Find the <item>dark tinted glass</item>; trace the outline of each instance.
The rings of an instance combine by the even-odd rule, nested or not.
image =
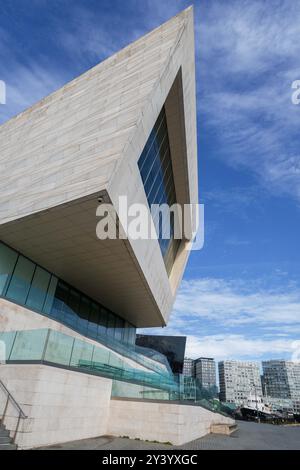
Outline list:
[[[15,300],[20,303],[25,304],[30,287],[35,268],[34,264],[26,258],[22,256],[19,256],[18,260],[11,279],[7,292],[7,297]]]
[[[152,204],[167,204],[170,206],[176,202],[176,197],[171,158],[165,110],[163,108],[156,122],[147,142],[139,159],[138,164],[149,206],[151,210]],[[174,238],[174,218],[171,213],[169,234],[165,232],[161,216],[157,210],[153,215],[153,220],[157,231],[158,239],[162,254],[168,274],[170,273],[180,244],[180,240]]]
[[[28,259],[0,242],[0,295],[36,311],[45,314],[87,336],[99,340],[105,335],[109,335],[112,340],[122,341],[128,344],[135,344],[135,328],[113,312],[109,311],[99,304]]]

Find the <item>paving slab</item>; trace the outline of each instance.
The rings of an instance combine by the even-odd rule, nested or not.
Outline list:
[[[186,450],[300,450],[300,426],[284,426],[238,421],[238,429],[230,436],[211,434],[181,446],[175,446],[151,442],[106,436],[70,442],[62,444],[45,447],[40,449],[55,450],[119,450],[177,450],[181,449]]]

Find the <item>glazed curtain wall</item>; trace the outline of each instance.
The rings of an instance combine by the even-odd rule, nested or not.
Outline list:
[[[156,122],[147,142],[139,159],[138,164],[148,202],[150,209],[152,204],[159,204],[157,205],[167,204],[170,206],[176,202],[176,197],[172,166],[165,110],[163,108]],[[170,274],[180,244],[180,240],[174,238],[174,219],[172,213],[170,223],[170,236],[167,238],[163,236],[165,227],[160,218],[158,210],[153,216],[153,220],[158,236],[158,240],[168,275]]]
[[[96,340],[106,336],[117,341],[133,345],[135,341],[135,327],[77,290],[30,260],[1,242],[0,243],[0,296],[38,312],[46,315],[72,328],[82,334]]]

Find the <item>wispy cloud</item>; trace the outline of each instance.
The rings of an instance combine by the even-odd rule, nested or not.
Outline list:
[[[215,279],[208,278],[206,279],[200,279],[184,281],[178,294],[174,309],[174,314],[175,318],[184,315],[189,315],[192,319],[199,318],[218,321],[218,325],[231,326],[245,324],[280,324],[285,323],[300,324],[300,293],[299,288],[286,285],[280,289],[278,287],[266,290],[260,286],[263,281],[259,280],[255,281],[234,279],[233,280]]]
[[[233,359],[246,360],[259,360],[265,357],[273,358],[286,357],[290,357],[294,351],[294,342],[289,339],[283,338],[268,339],[264,338],[250,338],[244,335],[239,335],[230,334],[226,335],[213,335],[201,337],[193,336],[189,336],[187,343],[186,355],[195,358],[203,356],[213,357],[217,360]]]
[[[287,280],[283,282],[282,272],[274,272],[273,288],[266,287],[269,283],[264,279],[229,279],[213,278],[195,279],[182,282],[168,327],[161,330],[161,334],[188,335],[188,344],[187,353],[194,357],[206,354],[220,359],[229,357],[237,359],[247,358],[276,357],[283,355],[290,357],[293,351],[293,342],[299,337],[300,327],[300,293],[299,286]]]
[[[11,72],[6,80],[7,92],[7,104],[0,109],[0,124],[13,116],[26,109],[36,102],[43,98],[64,84],[64,79],[63,75],[56,74],[53,70],[36,63],[33,63],[28,67],[18,64],[12,65]]]
[[[0,124],[27,108],[54,91],[64,84],[68,78],[68,73],[64,70],[56,67],[55,62],[47,60],[43,55],[26,60],[22,60],[17,50],[15,54],[12,53],[14,40],[7,30],[4,32],[0,27],[0,55],[1,59],[0,66],[0,78],[5,81],[7,94],[6,105],[0,107]]]
[[[230,2],[203,2],[198,28],[199,82],[198,104],[201,117],[216,134],[218,141],[218,156],[232,166],[246,168],[256,175],[259,181],[270,190],[276,193],[287,194],[300,201],[300,171],[299,132],[300,108],[291,103],[291,82],[300,77],[300,69],[298,65],[298,39],[300,35],[300,3],[290,1],[274,1],[271,9],[268,2],[241,0]]]
[[[221,188],[216,188],[212,190],[205,191],[202,196],[205,203],[214,208],[221,209],[223,213],[229,213],[237,215],[242,219],[246,220],[250,219],[246,211],[250,208],[260,213],[263,210],[261,202],[262,200],[266,201],[269,195],[266,189],[257,184],[250,186],[234,186],[225,189]]]
[[[75,2],[70,9],[66,2],[61,3],[53,0],[52,7],[48,6],[46,2],[36,2],[35,8],[36,14],[47,15],[47,25],[52,33],[48,36],[49,44],[43,43],[44,49],[40,48],[37,53],[31,54],[34,47],[30,47],[30,42],[34,37],[28,36],[27,54],[23,56],[19,51],[19,47],[9,29],[0,26],[0,79],[5,80],[7,87],[7,105],[0,108],[0,124],[33,104],[75,77],[119,50],[168,19],[186,6],[186,1],[176,0],[167,0],[163,3],[146,0],[142,3],[133,1],[127,4],[117,1],[117,8],[112,9],[110,2],[105,3],[99,8],[92,8],[84,2]],[[8,13],[4,6],[3,13]],[[51,51],[47,50],[50,43]]]

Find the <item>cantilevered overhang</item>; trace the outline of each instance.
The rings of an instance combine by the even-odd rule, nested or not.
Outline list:
[[[192,9],[188,9],[168,22],[89,71],[20,115],[0,127],[0,239],[139,327],[161,326],[166,324],[188,255],[185,249],[189,241],[183,241],[169,279],[157,240],[97,240],[96,233],[98,197],[100,193],[117,208],[119,196],[126,195],[129,204],[139,202],[148,205],[137,162],[163,105],[166,112],[177,201],[183,204],[198,201],[194,46],[193,21]]]

